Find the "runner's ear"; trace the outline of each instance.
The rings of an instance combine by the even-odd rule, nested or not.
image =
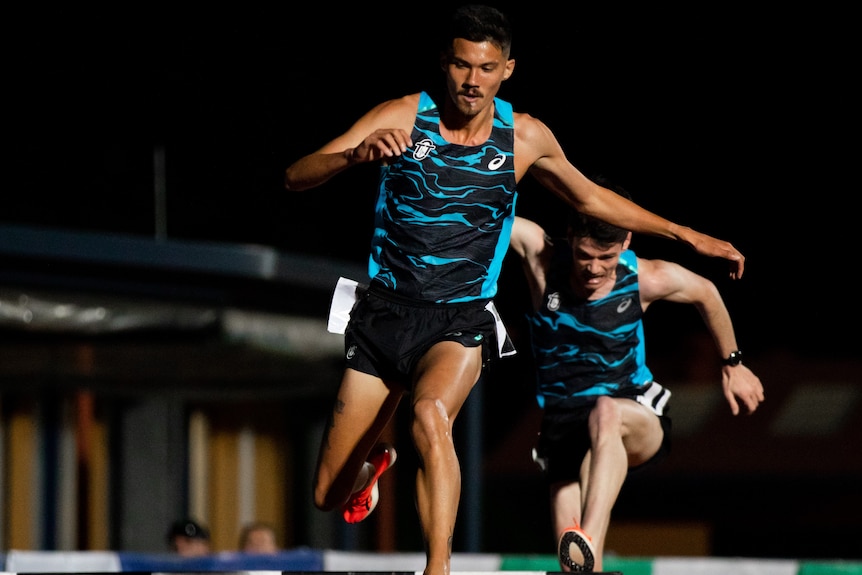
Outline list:
[[[516,60],[512,59],[507,60],[506,67],[504,71],[503,80],[507,80],[512,74],[514,70],[515,65],[515,61]]]

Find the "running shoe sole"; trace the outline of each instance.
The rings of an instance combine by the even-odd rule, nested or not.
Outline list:
[[[592,572],[595,564],[595,556],[593,548],[588,536],[578,527],[570,527],[562,533],[559,543],[559,555],[560,563],[566,566],[574,572]],[[572,557],[571,546],[574,545],[580,552],[583,558],[582,564]]]

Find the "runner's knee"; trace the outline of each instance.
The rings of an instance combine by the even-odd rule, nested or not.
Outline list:
[[[446,409],[441,400],[429,399],[419,399],[413,406],[414,416],[412,426],[412,433],[415,444],[420,453],[437,448],[445,442],[451,442],[449,417]]]
[[[611,432],[619,434],[622,428],[622,411],[617,401],[610,397],[602,396],[597,401],[589,416],[589,426],[592,432],[606,433]]]

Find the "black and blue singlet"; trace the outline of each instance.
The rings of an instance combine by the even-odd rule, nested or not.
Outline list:
[[[514,167],[514,124],[511,104],[498,99],[494,100],[494,119],[490,138],[479,146],[465,146],[448,143],[440,134],[440,111],[428,93],[422,92],[412,134],[413,146],[390,164],[382,167],[378,198],[375,209],[375,227],[369,263],[371,283],[413,300],[436,303],[457,303],[491,299],[496,293],[502,263],[508,248],[517,197]]]
[[[527,315],[533,351],[537,366],[537,399],[541,407],[551,411],[560,411],[594,404],[598,396],[629,397],[652,408],[660,416],[670,396],[669,391],[654,383],[652,374],[646,365],[642,307],[639,292],[637,258],[630,249],[622,253],[617,267],[615,284],[608,295],[598,300],[585,300],[574,295],[568,285],[573,257],[565,242],[560,249],[555,249],[554,258],[540,309]]]

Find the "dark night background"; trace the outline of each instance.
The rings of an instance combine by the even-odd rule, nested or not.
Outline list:
[[[371,223],[374,169],[356,169],[307,194],[288,194],[281,189],[283,168],[341,131],[374,104],[438,82],[434,26],[453,3],[383,5],[376,9],[310,4],[300,8],[228,4],[203,10],[134,3],[120,6],[13,7],[7,21],[6,82],[7,185],[0,222],[153,235],[155,224],[152,171],[154,146],[165,146],[167,173],[166,229],[169,237],[266,244],[285,250],[364,262]],[[846,285],[843,263],[853,244],[846,227],[854,221],[856,181],[850,177],[852,130],[851,36],[844,34],[845,15],[804,7],[762,13],[727,5],[679,9],[643,6],[630,10],[589,3],[570,8],[532,2],[503,5],[514,22],[516,70],[500,94],[552,127],[574,164],[587,174],[605,174],[628,188],[640,204],[663,216],[734,243],[748,257],[744,280],[730,283],[721,262],[695,257],[679,245],[642,236],[634,240],[642,255],[681,260],[716,281],[732,309],[742,344],[750,353],[777,345],[814,353],[855,353],[856,340],[846,333],[848,306],[832,309],[823,290]],[[562,204],[527,179],[521,185],[520,212],[554,227]]]
[[[398,3],[361,5],[232,3],[195,9],[148,3],[7,7],[4,80],[7,181],[0,209],[0,223],[153,236],[158,228],[153,186],[153,149],[165,147],[167,207],[164,223],[169,238],[268,245],[281,250],[364,263],[371,231],[376,168],[363,165],[312,191],[290,194],[282,189],[283,171],[292,161],[324,144],[378,102],[440,82],[434,33],[454,3]],[[828,363],[858,357],[860,313],[852,285],[858,191],[858,39],[849,32],[850,16],[818,3],[770,10],[725,3],[674,8],[641,3],[634,9],[616,4],[521,2],[501,5],[513,19],[515,72],[499,95],[545,122],[555,132],[572,162],[588,175],[604,174],[629,189],[639,204],[667,218],[732,242],[747,257],[744,279],[731,282],[724,262],[704,258],[673,242],[636,236],[632,247],[641,255],[676,260],[713,280],[723,294],[747,358],[779,351]],[[519,213],[561,231],[563,204],[525,177],[520,186]],[[658,353],[678,346],[703,324],[692,310],[666,309],[649,345]],[[498,304],[516,330],[521,271],[514,261],[505,267]]]

